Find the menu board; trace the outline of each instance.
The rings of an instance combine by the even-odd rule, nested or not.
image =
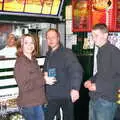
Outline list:
[[[0,0],[0,12],[9,12],[13,13],[12,12],[16,13],[16,12],[20,14],[26,14],[24,13],[28,14],[33,13],[35,16],[35,14],[40,15],[49,15],[56,16],[60,15],[61,9],[63,4],[63,0]]]
[[[91,25],[90,27],[91,23],[91,16],[90,18],[91,15],[90,10],[90,6],[89,8],[90,2],[87,0],[80,0],[82,1],[76,0],[72,0],[72,6],[73,6],[72,10],[72,14],[73,18],[72,16],[73,24],[73,32],[86,31],[90,31]]]

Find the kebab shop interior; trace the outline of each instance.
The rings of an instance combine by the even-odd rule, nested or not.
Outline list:
[[[93,26],[98,23],[104,23],[108,26],[109,32],[109,41],[114,45],[120,49],[120,0],[0,0],[0,116],[0,120],[24,120],[23,116],[20,113],[16,101],[19,92],[18,87],[13,74],[16,57],[9,54],[14,51],[1,52],[2,50],[6,48],[8,35],[11,33],[14,35],[16,44],[22,35],[30,33],[36,38],[37,46],[36,44],[37,56],[37,61],[42,71],[44,63],[46,57],[46,53],[48,50],[46,39],[46,33],[48,29],[53,28],[57,29],[60,33],[60,41],[64,47],[71,49],[75,55],[76,55],[84,70],[83,80],[81,85],[80,92],[80,98],[74,104],[74,116],[75,120],[88,120],[89,108],[89,91],[85,88],[83,84],[87,80],[93,75],[95,66],[96,66],[95,61],[95,53],[97,49],[94,44],[92,37],[91,31]],[[54,120],[63,120],[62,115],[62,111],[60,108],[60,113],[55,116]],[[116,102],[120,104],[120,92],[116,91],[116,96],[119,98]],[[116,120],[120,120],[120,110],[118,110],[116,115],[119,119],[116,118]]]

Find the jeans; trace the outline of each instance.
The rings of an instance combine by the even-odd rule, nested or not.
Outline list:
[[[110,102],[106,100],[100,98],[96,100],[90,100],[89,105],[89,120],[114,120],[114,118],[117,107],[116,103]]]
[[[43,106],[35,106],[31,107],[24,107],[20,108],[21,114],[24,116],[25,120],[44,120],[44,113],[42,107]]]
[[[117,110],[115,115],[115,119],[113,120],[120,120],[120,103],[117,108]]]

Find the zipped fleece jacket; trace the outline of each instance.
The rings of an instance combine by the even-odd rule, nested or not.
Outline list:
[[[49,69],[54,68],[56,69],[56,80],[57,80],[56,84],[52,85],[46,85],[46,94],[49,100],[50,99],[66,99],[66,98],[70,99],[70,92],[72,89],[79,90],[80,88],[81,83],[83,75],[83,70],[77,58],[70,49],[65,48],[62,46],[61,45],[58,49],[53,52],[52,51],[48,51],[45,61],[44,68],[44,72],[48,72]]]

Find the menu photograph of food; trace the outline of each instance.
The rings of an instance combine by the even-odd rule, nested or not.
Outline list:
[[[108,3],[104,1],[106,0],[102,1],[104,0],[92,0],[92,24],[93,26],[98,23],[106,23],[106,9],[107,5],[105,4]]]
[[[24,12],[33,13],[41,13],[43,2],[44,1],[36,0],[26,0],[25,7],[25,8]],[[18,0],[21,1],[22,3],[22,0]]]
[[[50,14],[52,8],[53,0],[44,0],[44,2],[42,10],[42,14]]]
[[[2,4],[3,0],[0,0],[0,10],[2,10]]]
[[[108,25],[109,29],[110,30],[114,30],[114,26],[113,25],[115,21],[114,20],[114,10],[113,5],[114,7],[114,1],[112,0],[92,0],[92,25],[94,25],[98,23],[104,23]]]
[[[73,11],[72,9],[73,13],[72,12],[73,16],[72,14],[73,18],[72,16],[73,22],[73,30],[74,32],[77,31],[75,32],[80,31],[88,31],[90,28],[89,24],[90,25],[91,24],[90,21],[90,10],[88,4],[89,6],[89,2],[90,1],[86,0],[77,1],[79,0],[74,0],[72,1]]]
[[[57,15],[58,14],[61,1],[62,0],[54,0],[53,3],[51,13],[53,15]]]
[[[19,2],[19,0],[4,0],[4,6],[3,10],[6,11],[20,12],[23,12],[25,0],[22,0],[22,2]]]

